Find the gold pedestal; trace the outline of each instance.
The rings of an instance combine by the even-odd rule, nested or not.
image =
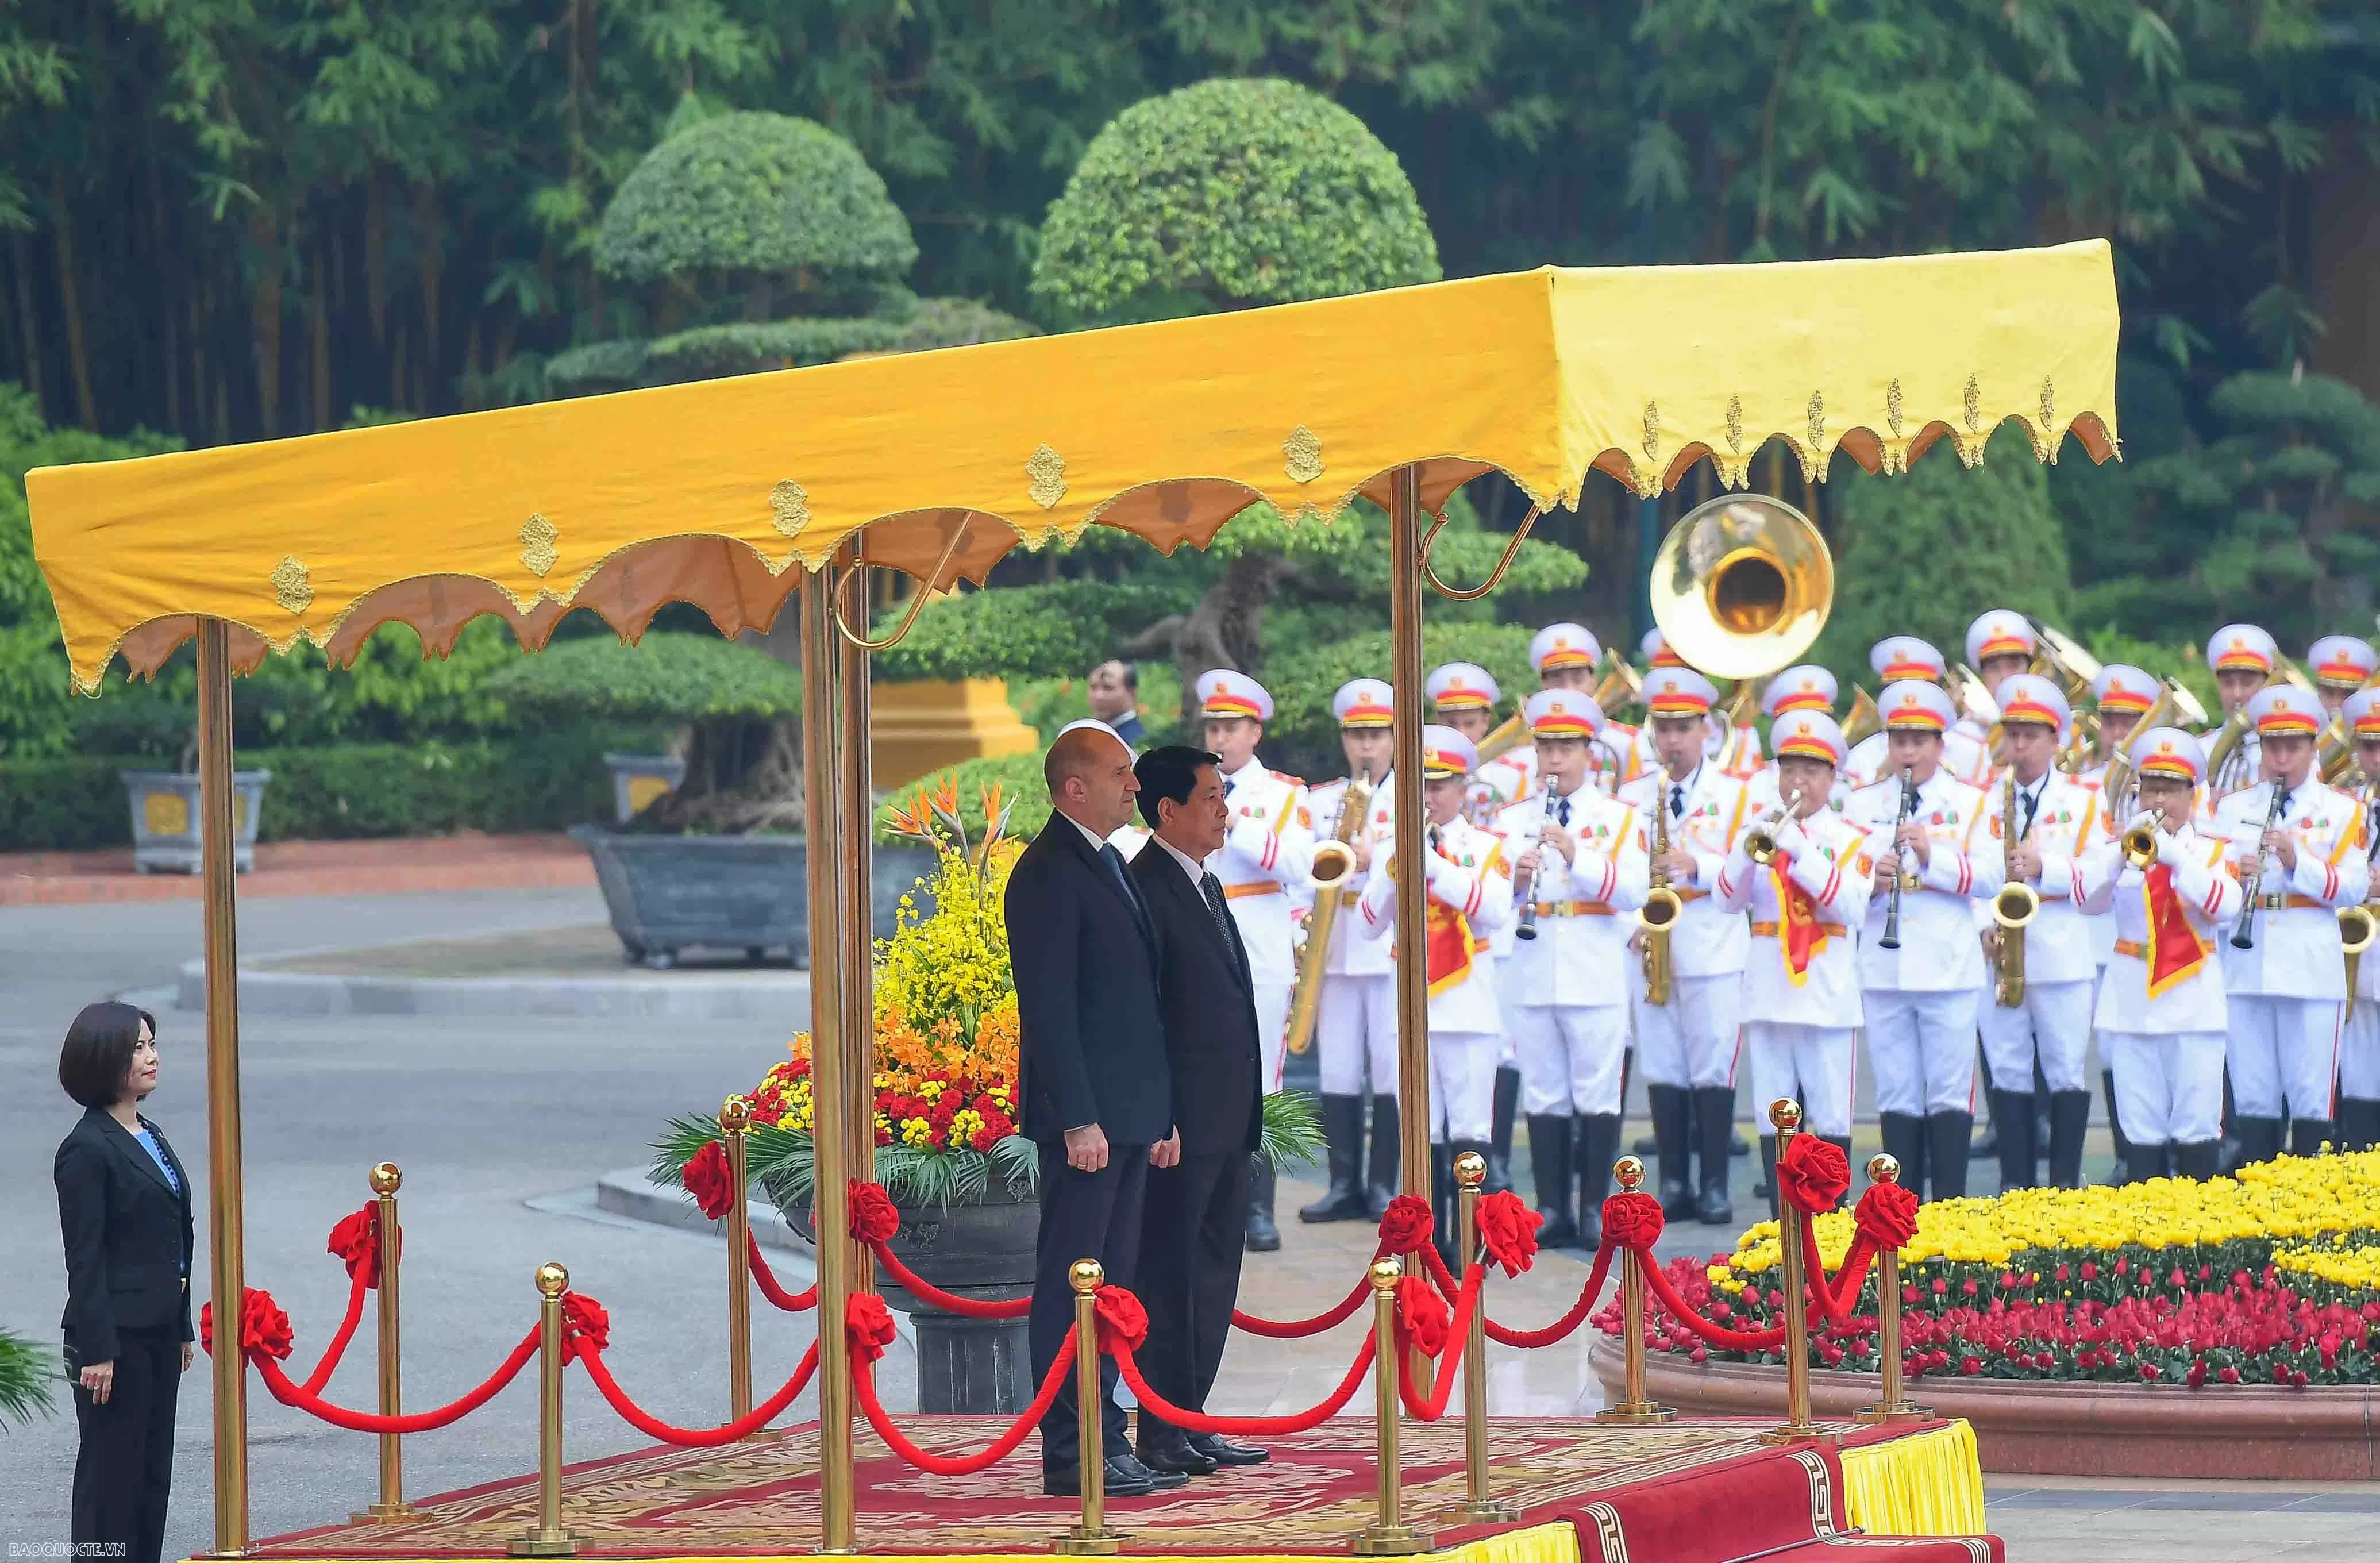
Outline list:
[[[559,1557],[575,1556],[575,1539],[567,1528],[550,1530],[540,1527],[509,1543],[507,1548],[507,1556],[522,1557]]]
[[[871,684],[868,689],[869,780],[877,789],[897,789],[937,769],[972,758],[1032,753],[1039,746],[1037,733],[1022,721],[1010,701],[1005,682],[1001,678]]]
[[[350,1523],[358,1525],[401,1522],[416,1518],[419,1512],[408,1503],[400,1502],[391,1505],[374,1503],[363,1510],[350,1514]]]
[[[1354,1539],[1352,1549],[1355,1555],[1366,1557],[1398,1557],[1416,1555],[1433,1550],[1434,1533],[1401,1524],[1393,1526],[1369,1526]]]

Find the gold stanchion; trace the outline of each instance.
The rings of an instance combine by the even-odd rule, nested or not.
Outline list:
[[[1803,1251],[1799,1213],[1782,1194],[1778,1200],[1780,1257],[1779,1283],[1784,1294],[1784,1351],[1788,1387],[1788,1421],[1762,1436],[1769,1443],[1831,1442],[1835,1436],[1817,1427],[1810,1417],[1806,1278],[1807,1255]],[[1780,1167],[1802,1121],[1802,1110],[1793,1100],[1780,1099],[1773,1103],[1768,1115],[1775,1130],[1779,1162]]]
[[[1469,1325],[1463,1351],[1466,1501],[1459,1511],[1465,1520],[1486,1522],[1508,1521],[1520,1517],[1517,1506],[1491,1496],[1488,1448],[1488,1384],[1486,1375],[1486,1302],[1484,1288]],[[1487,1170],[1486,1159],[1472,1150],[1456,1157],[1452,1169],[1460,1190],[1459,1250],[1462,1265],[1458,1276],[1481,1255],[1477,1211]]]
[[[726,1240],[728,1247],[728,1333],[731,1421],[747,1415],[753,1405],[751,1353],[749,1243],[747,1156],[750,1109],[742,1096],[729,1096],[722,1104],[719,1117],[732,1200],[726,1217]]]
[[[1117,1552],[1123,1536],[1104,1525],[1104,1453],[1103,1399],[1097,1328],[1096,1296],[1104,1280],[1103,1266],[1088,1258],[1074,1262],[1068,1277],[1075,1296],[1075,1363],[1080,1518],[1075,1528],[1053,1539],[1053,1551],[1062,1555],[1110,1555]]]
[[[568,1273],[562,1265],[550,1262],[540,1266],[534,1278],[541,1298],[540,1333],[540,1472],[538,1524],[528,1533],[508,1545],[509,1556],[528,1557],[575,1557],[575,1538],[562,1524],[563,1296],[568,1287]]]
[[[1932,1409],[1912,1403],[1905,1398],[1901,1326],[1902,1301],[1898,1248],[1880,1248],[1874,1266],[1878,1297],[1879,1351],[1882,1377],[1882,1399],[1877,1403],[1856,1412],[1856,1422],[1872,1424],[1934,1419]],[[1882,1153],[1869,1161],[1868,1171],[1872,1183],[1897,1183],[1901,1169],[1895,1157]]]
[[[229,1339],[238,1341],[244,1312],[244,1189],[237,982],[235,809],[232,672],[226,621],[206,616],[198,621],[196,642],[199,716],[196,733],[200,790],[210,1198],[206,1205],[213,1310],[217,1320],[230,1320]],[[245,1357],[237,1345],[212,1354],[214,1551],[218,1556],[244,1552],[249,1545],[248,1430]]]
[[[1644,1267],[1651,1259],[1633,1250],[1623,1250],[1621,1262],[1624,1378],[1624,1400],[1596,1412],[1597,1422],[1623,1424],[1654,1424],[1675,1421],[1677,1410],[1648,1399],[1645,1389],[1645,1327],[1647,1291]],[[1639,1192],[1646,1170],[1641,1158],[1629,1154],[1614,1163],[1614,1176],[1623,1193]]]
[[[1393,1256],[1385,1256],[1373,1263],[1368,1273],[1374,1299],[1376,1420],[1378,1434],[1378,1506],[1375,1522],[1357,1534],[1352,1545],[1357,1556],[1377,1557],[1406,1556],[1431,1551],[1434,1535],[1405,1524],[1402,1518],[1399,1436],[1401,1364],[1395,1343],[1395,1290],[1404,1271],[1402,1262]]]
[[[378,1380],[380,1415],[394,1417],[401,1414],[400,1314],[399,1275],[401,1255],[401,1231],[396,1196],[403,1180],[395,1164],[382,1161],[372,1169],[368,1181],[375,1197],[377,1269]],[[378,1501],[351,1518],[354,1523],[388,1522],[414,1518],[416,1510],[403,1499],[401,1435],[385,1432],[379,1436],[380,1485]]]

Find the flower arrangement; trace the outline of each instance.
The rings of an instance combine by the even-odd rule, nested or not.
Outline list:
[[[2380,1151],[2276,1160],[2206,1181],[2162,1179],[2119,1188],[2018,1191],[2000,1196],[1924,1205],[1915,1235],[1902,1252],[1904,1369],[1917,1375],[2187,1385],[2374,1383],[2380,1339]],[[1671,1261],[1668,1274],[1683,1301],[1714,1322],[1757,1329],[1781,1315],[1777,1223],[1752,1226],[1729,1254]],[[1840,1327],[1811,1315],[1813,1365],[1870,1372],[1878,1368],[1874,1278],[1854,1311]],[[1712,1350],[1658,1308],[1647,1316],[1647,1346],[1703,1362]],[[1855,1234],[1851,1216],[1832,1213],[1814,1222],[1819,1253],[1830,1270],[1841,1265]],[[1721,1360],[1781,1362],[1779,1355],[1717,1351]],[[1616,1305],[1595,1321],[1609,1334],[1621,1328]]]

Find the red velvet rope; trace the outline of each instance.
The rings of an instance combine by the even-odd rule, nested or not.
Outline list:
[[[1599,1247],[1590,1274],[1572,1307],[1551,1324],[1532,1331],[1502,1326],[1491,1317],[1485,1322],[1488,1339],[1503,1345],[1531,1349],[1553,1345],[1564,1339],[1591,1316],[1618,1247],[1608,1239]]]
[[[1219,1417],[1177,1407],[1152,1389],[1143,1376],[1130,1350],[1118,1341],[1103,1348],[1118,1361],[1121,1378],[1130,1387],[1140,1407],[1186,1433],[1258,1437],[1278,1437],[1306,1432],[1337,1415],[1354,1396],[1372,1365],[1376,1343],[1372,1333],[1366,1333],[1351,1368],[1332,1393],[1318,1404],[1304,1412],[1279,1416]]]
[[[793,1374],[780,1389],[744,1416],[710,1429],[686,1429],[662,1422],[639,1409],[613,1378],[599,1349],[582,1349],[577,1359],[604,1398],[625,1422],[646,1436],[680,1447],[714,1448],[735,1442],[760,1429],[783,1411],[808,1384],[818,1367],[818,1347],[815,1339]]]
[[[1827,1320],[1838,1326],[1848,1325],[1864,1288],[1869,1267],[1876,1253],[1875,1242],[1865,1232],[1857,1232],[1844,1263],[1830,1284],[1819,1254],[1813,1218],[1805,1213],[1800,1216],[1808,1292]]]
[[[1674,1317],[1708,1343],[1729,1349],[1750,1351],[1770,1351],[1782,1343],[1786,1334],[1781,1325],[1759,1331],[1738,1331],[1709,1323],[1692,1312],[1674,1289],[1662,1268],[1645,1253],[1641,1268],[1652,1293]]]
[[[350,1294],[345,1315],[318,1365],[303,1383],[302,1387],[307,1394],[318,1394],[334,1372],[360,1322],[365,1295],[374,1282],[374,1273],[369,1267],[358,1269],[352,1276]]]
[[[1472,1315],[1479,1305],[1481,1289],[1485,1277],[1484,1267],[1475,1263],[1467,1268],[1442,1345],[1436,1353],[1435,1387],[1424,1397],[1407,1374],[1399,1373],[1400,1396],[1407,1412],[1418,1421],[1436,1422],[1444,1417],[1468,1337]]]
[[[1024,1317],[1030,1312],[1030,1297],[1005,1302],[970,1299],[950,1293],[923,1279],[900,1260],[882,1239],[873,1239],[868,1243],[877,1259],[893,1278],[921,1300],[948,1312],[965,1317],[986,1319]]]
[[[1342,1301],[1325,1312],[1305,1318],[1280,1321],[1267,1319],[1235,1309],[1232,1317],[1234,1327],[1252,1334],[1272,1339],[1298,1339],[1322,1333],[1345,1322],[1359,1309],[1370,1294],[1370,1284],[1367,1277],[1359,1280]]]
[[[774,1276],[756,1238],[747,1232],[747,1255],[751,1277],[766,1299],[776,1307],[785,1312],[802,1312],[815,1307],[818,1300],[818,1288],[816,1282],[801,1293],[792,1293],[785,1290]]]
[[[539,1331],[534,1327],[487,1380],[462,1397],[438,1409],[392,1417],[352,1410],[328,1403],[304,1387],[292,1381],[273,1358],[251,1349],[250,1357],[267,1388],[277,1401],[347,1430],[373,1434],[411,1434],[446,1426],[474,1411],[508,1385],[539,1351]]]
[[[931,1474],[952,1476],[978,1473],[1005,1459],[1037,1428],[1049,1412],[1075,1364],[1075,1339],[1071,1330],[1061,1345],[1034,1401],[990,1446],[965,1457],[943,1457],[920,1448],[902,1433],[879,1402],[871,1367],[856,1361],[853,1375],[855,1398],[867,1419],[887,1446],[904,1460]]]

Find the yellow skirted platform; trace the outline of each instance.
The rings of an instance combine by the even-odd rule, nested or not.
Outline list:
[[[1936,1429],[1880,1443],[1847,1448],[1840,1454],[1849,1521],[1873,1533],[1905,1535],[1981,1535],[1985,1529],[1985,1502],[1977,1447],[1971,1424],[1958,1419]]]

